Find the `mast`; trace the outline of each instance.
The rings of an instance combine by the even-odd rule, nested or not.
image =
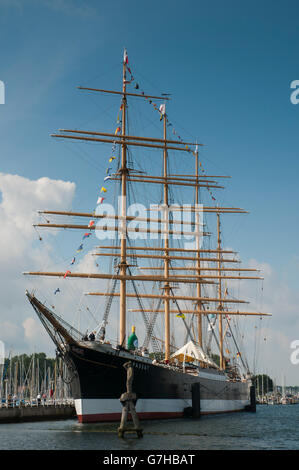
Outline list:
[[[46,359],[44,361],[44,377],[43,392],[45,395],[47,392],[47,374]]]
[[[203,343],[202,338],[202,315],[198,313],[202,310],[202,306],[201,301],[198,301],[196,305],[197,317],[198,342],[201,348]],[[200,252],[199,235],[198,233],[196,239],[197,247],[196,245],[197,251],[197,274],[201,274],[200,267]],[[198,183],[199,172],[198,163],[198,147],[196,147],[195,157],[196,159],[196,182]],[[195,192],[195,205],[197,206],[199,203],[199,185],[197,184]],[[197,295],[200,300],[201,297],[201,284],[199,281],[197,284]],[[199,214],[197,211],[196,216],[196,223],[199,224]],[[197,232],[199,232],[199,225],[197,225]]]
[[[57,360],[55,360],[54,369],[54,403],[56,402],[57,394]]]
[[[167,138],[166,131],[166,117],[165,106],[164,104],[163,125],[163,134],[165,145],[163,153],[163,175],[165,179],[164,186],[164,206],[165,210],[164,214],[164,218],[166,221],[166,233],[169,229],[168,193],[167,170],[167,149],[166,142]],[[170,356],[170,318],[169,299],[164,299],[165,325],[165,360],[169,362]],[[169,276],[169,255],[168,251],[169,247],[169,240],[167,232],[164,236],[164,246],[165,250],[164,267],[164,273],[166,281],[164,285],[164,295],[168,296],[170,295]]]
[[[127,190],[126,185],[127,171],[126,143],[122,143],[121,160],[121,167],[120,171],[121,175],[121,209],[122,225],[120,234],[121,236],[121,257],[119,266],[121,275],[126,276],[127,265],[126,258],[126,198]],[[120,317],[119,344],[125,347],[126,335],[126,279],[120,280]],[[123,87],[122,110],[122,135],[125,136],[126,132],[126,109],[127,105],[126,94],[126,69],[127,53],[124,49],[123,72]]]
[[[18,359],[15,364],[14,382],[14,395],[16,396],[18,393]]]
[[[25,393],[25,385],[24,368],[24,358],[22,354],[21,358],[20,369],[20,385],[21,389],[20,400],[23,399],[24,399]]]
[[[37,359],[37,369],[36,380],[36,384],[37,396],[39,393],[39,356]]]
[[[219,365],[221,370],[225,369],[224,368],[223,359],[223,334],[222,319],[222,315],[220,314],[218,319],[219,323],[219,339],[220,359],[220,363]],[[218,247],[217,245],[218,250],[221,250],[221,240],[220,235],[221,237],[220,215],[221,214],[217,213],[217,231]],[[218,285],[219,311],[223,311],[222,296],[222,287],[221,278],[220,276],[218,283]],[[221,253],[222,252],[218,251],[218,267],[220,271],[221,265]]]
[[[31,402],[34,396],[35,391],[34,390],[34,386],[35,374],[34,376],[35,363],[34,358],[35,360],[35,353],[33,353],[32,362],[31,380],[31,384],[30,397]]]

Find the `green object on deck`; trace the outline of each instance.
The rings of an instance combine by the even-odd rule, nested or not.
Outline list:
[[[127,346],[128,350],[134,350],[138,348],[138,339],[135,333],[135,328],[136,327],[132,326],[132,332],[128,339],[128,341]]]

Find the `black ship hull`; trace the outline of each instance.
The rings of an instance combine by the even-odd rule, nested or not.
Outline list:
[[[71,390],[75,403],[78,420],[82,422],[118,421],[121,416],[122,407],[119,398],[126,390],[126,370],[122,365],[130,359],[134,369],[133,391],[137,394],[137,400],[136,409],[141,419],[170,418],[183,416],[184,409],[190,407],[192,403],[191,389],[193,383],[200,382],[200,405],[202,414],[238,411],[244,410],[250,403],[249,396],[250,382],[230,381],[226,375],[215,369],[197,369],[192,373],[180,370],[164,364],[153,364],[150,359],[132,354],[127,351],[114,349],[110,346],[95,342],[81,342],[68,348],[67,358],[72,370]]]
[[[52,311],[32,295],[27,292],[27,296],[68,367],[70,378],[71,395],[74,399],[78,420],[83,423],[88,422],[115,421],[120,420],[122,409],[120,398],[126,390],[127,373],[123,365],[130,360],[134,369],[133,391],[137,396],[136,410],[141,419],[168,418],[183,416],[184,410],[192,405],[192,384],[200,383],[200,414],[205,414],[241,411],[252,405],[252,398],[250,394],[251,381],[233,381],[223,372],[214,368],[195,368],[188,370],[161,363],[154,363],[150,358],[138,355],[124,349],[114,348],[110,345],[97,341],[76,341],[71,333],[78,333]]]

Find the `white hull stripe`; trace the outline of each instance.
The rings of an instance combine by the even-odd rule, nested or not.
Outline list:
[[[75,404],[76,410],[79,420],[87,421],[89,416],[91,420],[96,420],[97,416],[101,420],[105,420],[105,414],[108,419],[119,419],[122,410],[122,406],[119,400],[115,399],[76,399]],[[138,399],[136,406],[136,411],[145,417],[150,415],[155,416],[169,416],[182,415],[184,408],[192,406],[192,400],[174,399]],[[202,399],[200,404],[201,406],[201,414],[218,413],[234,411],[239,411],[243,409],[249,404],[249,400],[206,400]]]

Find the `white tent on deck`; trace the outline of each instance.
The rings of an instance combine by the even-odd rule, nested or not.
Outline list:
[[[203,362],[210,366],[215,367],[219,367],[210,359],[208,357],[204,352],[200,346],[193,343],[193,341],[190,341],[173,354],[171,356],[172,359],[176,358],[177,359],[181,362],[189,362],[198,361]]]

